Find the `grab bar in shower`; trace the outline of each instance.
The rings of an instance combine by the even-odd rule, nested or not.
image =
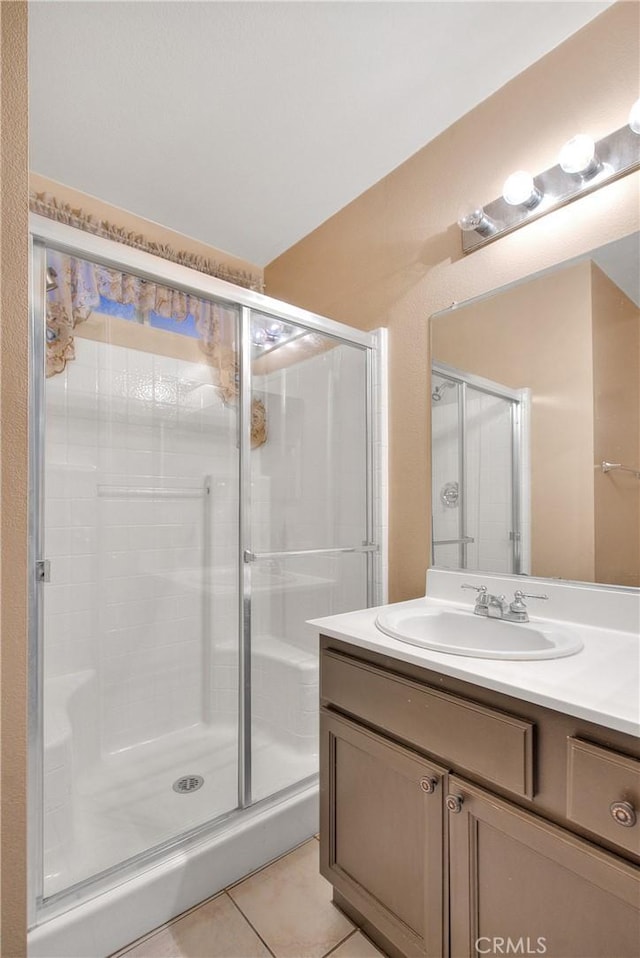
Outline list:
[[[436,546],[440,546],[458,544],[465,544],[474,543],[475,541],[474,537],[467,536],[459,538],[444,540],[434,540],[433,545]]]
[[[206,485],[201,489],[173,489],[169,488],[112,486],[98,485],[98,496],[104,498],[128,498],[173,499],[200,499],[210,494],[210,486]]]
[[[620,463],[615,463],[602,460],[601,465],[602,472],[605,474],[615,470],[627,472],[631,473],[636,478],[640,479],[640,471],[624,465]]]
[[[250,563],[258,560],[323,555],[327,555],[349,553],[365,553],[376,552],[378,547],[372,544],[368,544],[360,547],[345,547],[305,550],[297,550],[273,552],[255,553],[249,550],[244,550],[244,562]]]

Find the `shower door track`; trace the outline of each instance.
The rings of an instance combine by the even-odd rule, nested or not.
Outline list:
[[[217,836],[243,819],[247,812],[258,815],[291,798],[297,796],[318,785],[319,775],[314,774],[253,803],[249,808],[237,807],[212,819],[92,876],[38,901],[38,924],[65,913],[70,900],[76,903],[110,890],[120,884],[137,876],[141,870],[158,865],[174,853],[181,852]],[[29,930],[37,924],[31,921]],[[84,897],[83,892],[91,892]]]
[[[374,601],[373,560],[377,547],[372,544],[375,525],[374,507],[373,426],[373,357],[379,341],[375,333],[363,332],[319,315],[125,245],[34,214],[30,214],[31,259],[31,295],[30,474],[29,705],[28,833],[29,837],[28,899],[28,924],[30,928],[75,904],[131,877],[141,866],[148,867],[186,844],[216,833],[245,812],[269,807],[318,783],[316,774],[255,803],[251,797],[251,667],[251,617],[250,568],[245,560],[245,552],[250,553],[250,492],[251,354],[250,320],[253,309],[297,325],[340,344],[357,347],[366,352],[367,543],[357,547],[328,550],[303,550],[304,554],[323,552],[364,552],[367,557],[367,594],[369,606]],[[44,334],[46,253],[47,247],[100,265],[132,273],[147,281],[165,285],[177,290],[241,307],[239,423],[240,514],[239,519],[241,543],[238,556],[240,623],[239,739],[238,808],[145,851],[131,859],[44,898],[42,854],[43,713],[42,709],[43,615],[42,581],[38,571],[43,560],[44,420],[45,348]]]

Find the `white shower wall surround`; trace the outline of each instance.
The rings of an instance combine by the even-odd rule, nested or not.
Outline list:
[[[197,384],[200,366],[102,342],[76,338],[76,359],[60,374],[47,381],[45,549],[51,564],[51,580],[44,592],[45,650],[44,675],[44,853],[45,893],[50,894],[117,862],[97,846],[108,845],[108,835],[90,835],[90,816],[82,811],[102,787],[95,770],[107,757],[200,724],[236,726],[237,697],[225,687],[237,682],[237,663],[225,653],[227,664],[219,671],[212,669],[211,649],[203,633],[204,522],[215,526],[215,546],[211,546],[212,573],[217,559],[228,567],[237,553],[238,480],[236,460],[224,453],[230,431],[235,449],[235,411],[222,405],[211,386]],[[237,587],[233,581],[219,589],[210,615],[213,634],[232,642],[237,633]],[[219,795],[224,810],[234,804],[235,782]],[[78,855],[79,833],[94,846],[95,855]],[[95,787],[82,791],[91,773]],[[217,675],[220,689],[210,688]]]
[[[117,346],[77,338],[75,361],[47,382],[47,447],[45,550],[51,562],[51,581],[44,594],[47,629],[45,672],[48,679],[88,670],[99,672],[100,747],[110,752],[190,725],[203,719],[202,656],[203,626],[201,601],[204,521],[209,510],[216,535],[211,560],[228,566],[237,552],[238,484],[235,461],[225,453],[230,430],[235,435],[235,411],[223,406],[212,387],[189,388],[194,376],[194,364]],[[237,604],[232,580],[227,601],[221,588],[213,612],[216,635],[237,635]],[[203,485],[210,475],[211,495],[207,498]],[[158,488],[158,499],[143,493]],[[225,439],[216,450],[216,437]]]
[[[508,533],[512,526],[511,477],[512,473],[511,418],[510,406],[501,398],[469,389],[468,393],[467,496],[467,511],[468,527],[476,531],[476,541],[468,547],[469,568],[507,573],[512,572],[510,543]]]

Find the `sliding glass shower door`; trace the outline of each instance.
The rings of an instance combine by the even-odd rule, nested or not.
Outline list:
[[[237,807],[238,727],[238,425],[234,356],[239,336],[239,308],[53,250],[43,251],[49,280],[45,295],[46,341],[43,368],[42,574],[43,820],[43,898],[48,898],[225,814]]]
[[[30,871],[35,915],[58,910],[61,902],[88,897],[188,842],[224,829],[263,799],[307,788],[318,772],[318,650],[308,619],[367,606],[374,601],[372,384],[373,337],[121,246],[56,224],[51,238],[34,239],[32,315],[31,510],[33,575],[31,596]],[[254,309],[257,300],[275,313]]]
[[[253,450],[250,459],[249,545],[244,554],[249,601],[247,628],[251,651],[250,698],[251,778],[244,783],[254,802],[318,772],[318,662],[317,633],[306,623],[308,619],[365,607],[370,597],[372,547],[368,434],[370,426],[367,393],[367,350],[313,330],[255,312],[251,314]]]

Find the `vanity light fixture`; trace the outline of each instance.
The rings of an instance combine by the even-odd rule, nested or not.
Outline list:
[[[476,205],[457,220],[462,233],[463,253],[469,253],[574,200],[640,168],[640,99],[632,105],[627,124],[597,141],[585,133],[579,133],[566,142],[562,148],[556,165],[535,176],[523,170],[512,173],[505,182],[502,196],[482,206]]]

